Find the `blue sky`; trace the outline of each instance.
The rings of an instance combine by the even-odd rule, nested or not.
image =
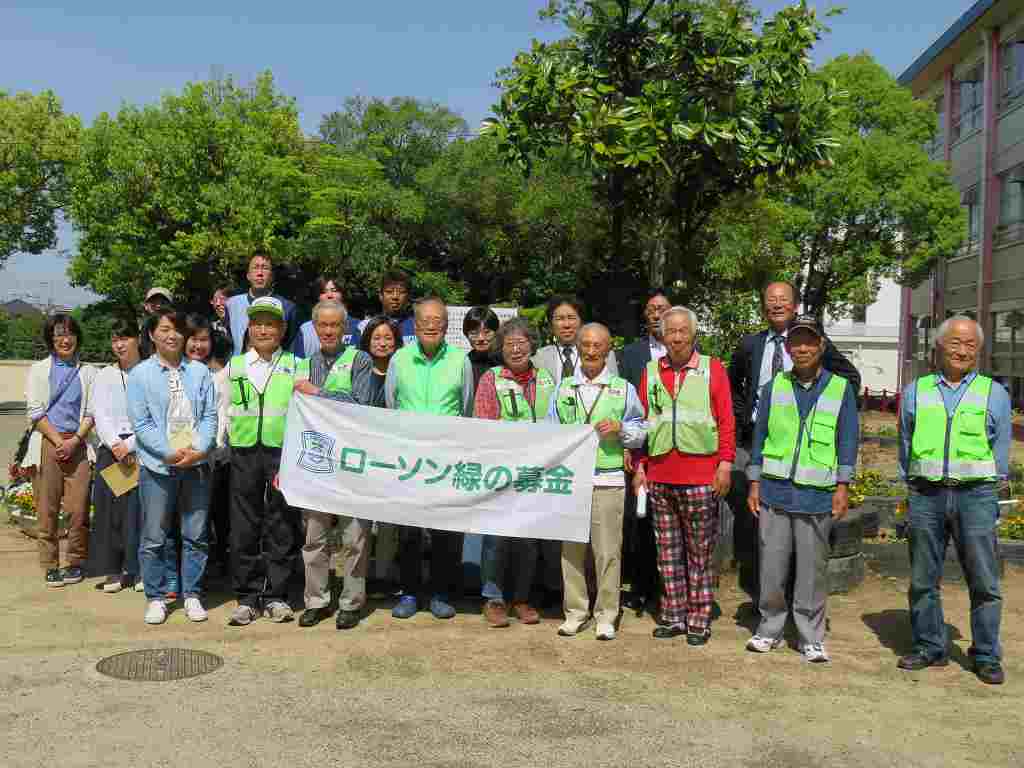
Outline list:
[[[0,89],[9,91],[53,89],[63,100],[65,111],[78,113],[87,124],[100,112],[115,112],[122,103],[149,103],[189,81],[203,80],[216,71],[246,82],[264,69],[273,70],[279,88],[296,99],[305,131],[315,133],[321,114],[337,109],[347,96],[359,94],[369,97],[412,96],[441,102],[458,112],[475,128],[498,96],[490,86],[495,72],[535,38],[558,37],[559,29],[536,18],[546,0],[381,0],[369,3],[338,2],[244,3],[234,0],[180,1],[156,11],[138,9],[149,3],[95,0],[66,4],[0,2]],[[898,75],[971,5],[971,0],[846,0],[847,12],[829,21],[832,31],[814,51],[818,64],[840,54],[866,50]],[[56,254],[14,256],[0,273],[0,301],[14,292],[32,291],[43,298],[72,303],[86,300],[89,293],[70,287],[64,274],[66,262]],[[754,0],[768,15],[789,4],[778,0]],[[73,239],[64,227],[61,248],[73,249]],[[820,11],[834,4],[811,0]]]

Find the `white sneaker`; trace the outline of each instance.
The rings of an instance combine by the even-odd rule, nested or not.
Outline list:
[[[598,622],[596,626],[596,639],[604,641],[609,641],[615,639],[616,635],[616,631],[614,625],[610,623]]]
[[[823,644],[805,644],[802,649],[805,661],[813,663],[826,663],[831,660],[827,653]]]
[[[139,593],[144,593],[145,589],[144,583],[141,578],[135,582],[134,587],[134,592]]]
[[[149,601],[147,609],[144,618],[145,623],[153,625],[163,624],[167,616],[167,610],[163,600],[158,599]]]
[[[190,597],[185,599],[184,608],[186,615],[192,622],[202,622],[207,620],[208,614],[198,597]]]
[[[767,653],[779,647],[782,643],[782,639],[776,638],[772,638],[756,634],[749,639],[746,645],[746,650],[758,653]]]
[[[561,624],[558,629],[558,635],[565,637],[572,637],[576,635],[586,627],[590,621],[589,617],[581,621],[577,621],[568,619]]]

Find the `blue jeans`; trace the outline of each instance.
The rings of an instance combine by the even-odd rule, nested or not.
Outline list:
[[[915,650],[930,658],[945,656],[948,652],[949,640],[941,604],[940,585],[946,548],[952,535],[969,590],[972,643],[970,652],[978,663],[999,661],[1001,657],[999,638],[1002,601],[999,581],[996,525],[999,518],[995,483],[980,483],[956,487],[947,487],[924,483],[910,485],[908,531],[911,572],[909,602]]]
[[[484,535],[482,540],[481,555],[481,567],[482,597],[486,600],[504,602],[504,579],[506,543],[502,537],[491,535]]]
[[[165,475],[152,472],[142,465],[140,469],[139,490],[142,518],[139,558],[147,600],[161,599],[168,590],[168,567],[166,554],[169,530],[174,520],[174,511],[181,496],[182,576],[182,593],[185,598],[199,596],[208,555],[208,513],[210,478],[210,467],[202,466],[184,470],[172,470],[173,474]]]

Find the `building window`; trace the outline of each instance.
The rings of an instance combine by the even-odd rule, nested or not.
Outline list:
[[[1014,40],[1002,46],[1000,56],[1001,66],[1000,107],[1006,107],[1024,93],[1024,40]]]
[[[1016,309],[991,313],[990,344],[993,370],[1004,375],[1024,375],[1024,307]]]
[[[954,141],[976,130],[981,128],[983,116],[983,102],[984,78],[983,65],[979,63],[961,78],[953,84],[953,110],[952,137]]]
[[[961,201],[962,205],[967,208],[968,229],[967,234],[967,246],[971,247],[975,245],[980,241],[982,225],[982,212],[981,205],[978,193],[978,187],[974,186],[964,191]]]
[[[943,98],[939,97],[934,101],[934,105],[936,113],[936,127],[934,136],[925,146],[926,151],[932,159],[941,159],[945,146],[945,107]]]
[[[1022,185],[1024,185],[1024,166],[1019,166],[1000,176],[1000,204],[999,227],[1006,227],[1014,226],[1024,222],[1024,194],[1022,194]]]

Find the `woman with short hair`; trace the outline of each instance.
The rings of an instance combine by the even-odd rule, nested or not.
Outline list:
[[[111,326],[110,341],[115,362],[99,371],[94,384],[90,405],[99,442],[93,491],[94,514],[91,527],[90,574],[106,578],[95,587],[111,595],[134,585],[140,579],[138,563],[139,531],[139,503],[137,487],[116,496],[102,472],[119,463],[128,471],[136,464],[135,439],[127,403],[127,380],[131,371],[141,360],[135,317],[117,317]]]
[[[494,311],[486,306],[474,306],[467,311],[463,321],[463,332],[470,344],[469,358],[473,366],[474,388],[478,385],[481,377],[487,370],[501,363],[501,358],[495,354],[492,345],[496,334],[500,326],[500,320]]]
[[[38,466],[34,486],[37,517],[37,537],[40,559],[47,587],[58,587],[83,581],[82,567],[88,557],[90,464],[95,460],[95,452],[90,400],[96,369],[80,361],[79,355],[84,339],[79,323],[71,314],[57,313],[47,319],[42,333],[49,356],[32,364],[28,375],[26,393],[27,414],[33,431],[24,465]],[[58,520],[62,507],[68,519],[67,567],[62,570],[59,563]]]
[[[386,407],[385,396],[385,383],[388,366],[391,358],[396,351],[403,346],[403,339],[398,325],[385,315],[381,315],[369,319],[362,332],[359,348],[368,353],[373,361],[371,384],[371,399],[369,404],[375,407]]]
[[[474,404],[474,418],[533,423],[544,420],[556,388],[554,379],[548,371],[534,366],[530,358],[537,346],[537,334],[525,319],[516,317],[506,321],[495,334],[493,348],[495,354],[500,354],[502,362],[483,373],[478,384]],[[550,577],[546,583],[557,583],[561,560],[561,542],[484,535],[481,558],[483,609],[484,620],[492,627],[507,627],[509,623],[505,600],[504,576],[507,562],[512,561],[518,565],[511,607],[522,624],[537,624],[540,620],[539,612],[529,602],[536,572],[538,557],[542,555]]]
[[[182,589],[186,614],[191,621],[206,621],[207,613],[201,602],[202,582],[208,554],[207,523],[209,500],[210,471],[205,461],[216,439],[217,415],[213,380],[207,367],[183,355],[187,331],[184,314],[167,306],[158,310],[147,322],[147,331],[154,344],[154,355],[134,368],[128,379],[128,400],[140,465],[139,493],[142,515],[140,561],[147,601],[146,624],[162,624],[168,614],[165,602],[167,588],[165,552],[173,514],[181,498],[182,566]]]

